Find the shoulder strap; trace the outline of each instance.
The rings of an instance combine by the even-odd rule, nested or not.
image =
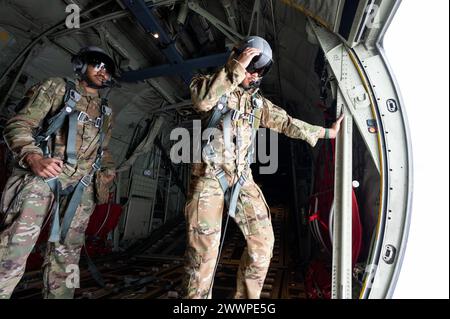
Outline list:
[[[48,139],[48,137],[54,133],[63,125],[65,117],[72,112],[75,108],[77,102],[81,99],[81,95],[76,91],[76,86],[74,81],[70,79],[65,79],[66,81],[65,92],[63,100],[63,106],[58,113],[47,120],[47,125],[46,130],[39,134],[40,137],[44,137],[44,139]]]
[[[211,128],[216,127],[219,123],[223,115],[227,113],[229,111],[228,104],[228,97],[227,95],[223,95],[219,100],[210,117],[206,128]]]
[[[63,106],[60,111],[49,119],[47,121],[45,130],[41,131],[36,138],[36,144],[42,147],[45,155],[49,155],[49,151],[47,145],[42,145],[46,143],[54,133],[62,127],[67,117],[76,107],[77,102],[81,99],[81,95],[76,91],[76,86],[74,81],[70,79],[66,79],[66,85],[64,97],[63,102]]]
[[[260,126],[263,102],[261,97],[254,94],[252,97],[252,104],[253,108],[252,113],[250,116],[252,122],[252,126],[251,145],[248,151],[247,156],[247,162],[249,165],[255,162],[255,150],[256,136]]]
[[[219,100],[211,115],[205,128],[205,129],[209,129],[217,127],[217,126],[220,122],[223,116],[229,112],[230,110],[228,107],[228,97],[225,93]],[[202,150],[208,143],[211,136],[211,134],[210,133],[207,140],[202,142]]]
[[[102,98],[101,103],[101,113],[99,130],[99,134],[98,147],[97,153],[100,158],[101,159],[103,152],[102,147],[103,149],[103,145],[106,135],[106,133],[110,124],[111,117],[112,111],[110,107],[108,105],[108,101],[106,98]]]
[[[252,98],[252,104],[253,108],[251,116],[253,121],[252,123],[253,129],[254,129],[258,130],[260,126],[263,106],[263,98],[259,95],[253,95]]]
[[[75,111],[76,107],[76,103],[80,100],[81,96],[76,90],[76,85],[74,81],[70,78],[66,78],[66,90],[64,98],[64,105],[61,116],[62,118],[61,122],[59,126],[55,131],[59,129],[64,123],[65,117],[69,116],[69,127],[67,136],[66,153],[66,161],[71,165],[75,166],[77,162],[76,149],[76,142],[78,121],[79,115]]]

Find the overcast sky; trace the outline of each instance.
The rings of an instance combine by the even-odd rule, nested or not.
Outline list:
[[[411,0],[403,0],[399,10],[385,38],[385,50],[401,89],[409,122],[413,146],[414,166],[414,187],[412,220],[407,249],[402,269],[393,298],[449,298],[449,86],[449,0],[431,0],[425,6],[423,1]]]

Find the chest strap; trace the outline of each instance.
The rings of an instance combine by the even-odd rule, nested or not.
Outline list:
[[[72,114],[73,114],[76,108],[76,104],[80,101],[81,95],[77,92],[75,83],[72,80],[68,79],[66,81],[66,87],[65,94],[63,100],[63,106],[59,112],[55,115],[47,120],[47,125],[45,130],[41,130],[35,138],[36,144],[40,146],[43,151],[45,157],[51,156],[48,144],[49,139],[63,126],[67,118]],[[74,151],[69,148],[68,155],[68,163],[74,163],[73,155]],[[67,140],[71,139],[69,136]],[[75,164],[76,162],[76,156],[75,158]],[[71,135],[69,131],[69,135]]]

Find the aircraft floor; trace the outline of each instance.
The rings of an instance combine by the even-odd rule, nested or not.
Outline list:
[[[163,230],[148,240],[133,247],[125,253],[111,255],[93,260],[107,285],[101,288],[92,277],[83,259],[80,266],[80,284],[81,288],[76,290],[75,298],[104,299],[173,299],[180,298],[181,285],[183,274],[183,257],[185,241],[185,231],[184,222],[179,221],[168,231]],[[279,207],[271,207],[273,225],[276,238],[273,257],[261,296],[262,299],[301,299],[306,298],[302,277],[294,268],[290,257],[286,252],[287,247],[284,229],[287,222],[287,216],[284,209]],[[213,294],[213,298],[227,299],[232,298],[236,283],[235,280],[240,258],[245,245],[245,240],[235,224],[230,222],[223,251],[215,279]],[[26,274],[14,293],[12,298],[29,299],[41,299],[42,279],[41,271],[33,271]]]

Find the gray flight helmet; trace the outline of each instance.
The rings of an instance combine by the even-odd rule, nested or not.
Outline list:
[[[258,72],[261,78],[268,73],[271,68],[273,64],[273,55],[271,47],[267,41],[263,38],[258,36],[251,36],[244,39],[242,43],[237,47],[236,52],[238,56],[247,48],[256,48],[260,50],[261,54],[257,56],[252,60],[247,68],[247,72],[252,73]]]

